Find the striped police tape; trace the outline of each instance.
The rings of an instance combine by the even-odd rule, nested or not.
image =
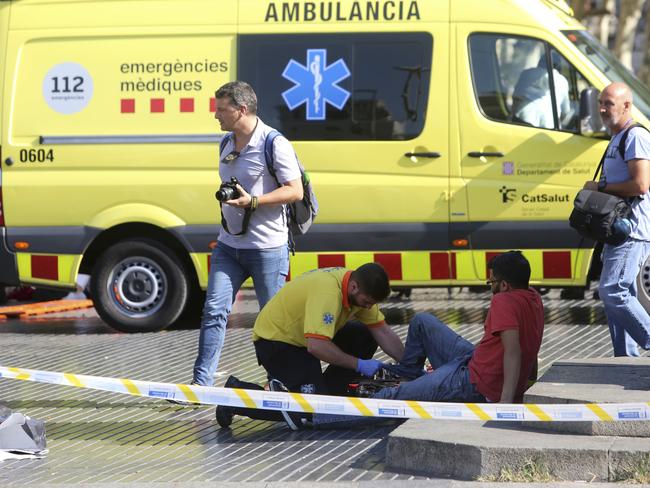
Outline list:
[[[133,380],[7,367],[0,366],[0,377],[3,378],[77,387],[158,399],[173,399],[208,405],[219,405],[262,409],[359,416],[370,416],[401,418],[510,421],[516,420],[538,421],[641,421],[650,419],[650,402],[641,403],[601,404],[553,404],[445,403],[346,397],[224,388]]]

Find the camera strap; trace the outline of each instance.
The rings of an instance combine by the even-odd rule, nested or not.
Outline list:
[[[223,205],[221,201],[219,201],[221,216],[221,225],[224,230],[231,235],[236,236],[245,234],[248,228],[249,223],[251,215],[253,211],[249,208],[246,208],[245,211],[242,223],[242,229],[239,233],[234,233],[230,232],[223,212]]]

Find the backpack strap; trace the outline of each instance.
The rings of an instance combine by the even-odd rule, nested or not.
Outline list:
[[[282,186],[279,181],[276,174],[274,167],[275,158],[274,155],[274,142],[277,137],[282,135],[278,130],[272,130],[267,134],[264,145],[265,162],[270,175],[276,180],[276,184],[280,187]]]
[[[636,127],[640,127],[646,130],[648,130],[646,127],[639,123],[636,122],[629,127],[625,129],[621,138],[618,145],[618,152],[624,161],[625,147],[628,135],[631,130]],[[597,181],[597,177],[603,166],[605,158],[607,152],[607,148],[598,165],[595,173],[593,179],[595,181]]]
[[[278,188],[282,186],[276,174],[274,167],[275,158],[274,153],[274,142],[276,138],[282,135],[278,130],[272,130],[267,134],[264,145],[265,162],[270,175],[275,179]],[[290,219],[291,205],[285,205],[285,216],[287,220],[288,232],[288,243],[290,252],[295,256],[295,243],[290,225]]]
[[[647,131],[648,129],[643,126],[642,124],[635,122],[630,127],[626,128],[619,142],[618,149],[621,159],[625,160],[625,147],[628,135],[631,130],[636,127],[640,127]]]
[[[222,137],[220,142],[219,143],[219,159],[223,153],[224,149],[226,149],[226,145],[229,143],[232,138],[232,132],[228,132],[225,136]]]

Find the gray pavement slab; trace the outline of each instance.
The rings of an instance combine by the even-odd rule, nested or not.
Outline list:
[[[600,358],[578,359],[567,361],[559,361],[553,364],[533,386],[526,392],[524,400],[529,403],[547,404],[552,403],[633,403],[650,401],[650,358],[611,358]],[[640,437],[650,437],[650,420],[630,422],[571,422],[523,423],[527,426],[545,430],[590,435]]]

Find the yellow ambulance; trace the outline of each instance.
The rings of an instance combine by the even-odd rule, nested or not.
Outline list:
[[[0,283],[72,288],[79,273],[90,274],[93,297],[102,319],[120,331],[158,330],[173,323],[207,283],[209,254],[218,234],[219,208],[213,196],[220,183],[217,170],[219,133],[214,118],[214,90],[227,81],[241,78],[254,86],[260,101],[259,117],[288,136],[311,175],[321,210],[309,234],[297,238],[297,253],[291,259],[291,276],[322,266],[355,266],[371,260],[385,265],[394,286],[483,286],[490,257],[507,249],[523,249],[532,264],[532,284],[567,288],[587,285],[595,244],[581,239],[566,223],[577,188],[590,179],[606,143],[597,111],[596,91],[612,81],[626,81],[635,92],[635,119],[646,125],[650,117],[650,92],[575,20],[564,2],[557,0],[134,0],[0,0],[0,237]]]

